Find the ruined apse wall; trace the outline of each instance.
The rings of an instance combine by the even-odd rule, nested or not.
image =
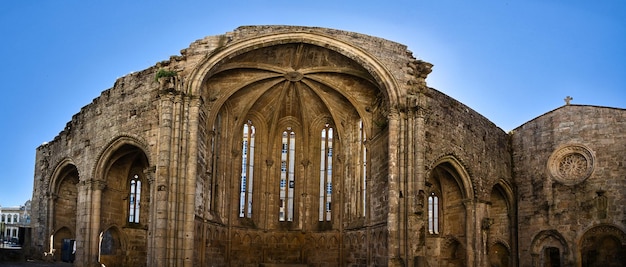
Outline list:
[[[355,263],[375,262],[383,265],[387,264],[387,234],[386,227],[389,213],[388,196],[388,159],[385,153],[377,153],[371,158],[372,169],[371,184],[368,184],[372,198],[368,204],[369,209],[367,222],[346,225],[344,238],[332,233],[314,233],[307,235],[294,234],[274,236],[269,233],[256,232],[252,229],[232,228],[224,215],[229,212],[223,206],[214,204],[228,197],[218,192],[215,200],[209,199],[211,189],[212,167],[207,152],[211,146],[212,128],[206,123],[208,111],[204,106],[200,110],[200,126],[199,133],[209,133],[199,135],[199,153],[198,168],[199,178],[196,183],[196,220],[195,225],[196,233],[203,233],[196,236],[194,258],[195,262],[209,262],[220,265],[224,263],[225,257],[230,253],[236,253],[237,260],[253,262],[263,258],[263,247],[268,246],[277,251],[301,247],[310,264],[322,264],[330,262],[337,262],[340,241],[343,245],[343,261]],[[412,58],[404,45],[378,38],[350,32],[320,28],[284,26],[246,26],[220,36],[211,36],[195,42],[186,50],[186,54],[194,54],[201,46],[208,49],[200,51],[209,56],[213,53],[240,41],[267,35],[289,32],[313,32],[344,41],[368,52],[382,62],[395,77],[401,87],[400,91],[406,90],[408,82],[407,65]],[[372,135],[371,149],[387,152],[389,134],[383,131]],[[386,105],[374,109],[389,109]],[[298,42],[298,40],[285,40],[285,42]],[[214,205],[216,210],[211,210],[210,205]],[[229,243],[229,234],[234,237]],[[353,61],[360,59],[352,56]],[[239,250],[247,253],[237,253]],[[207,98],[203,101],[211,101]]]
[[[593,236],[598,239],[607,234],[625,245],[624,231],[626,227],[626,210],[622,207],[626,200],[626,109],[579,105],[565,105],[526,123],[512,131],[513,156],[515,181],[518,187],[519,211],[519,248],[520,266],[542,266],[552,261],[560,262],[561,266],[591,266],[592,262],[583,258],[588,248],[601,249],[593,244]],[[620,260],[616,258],[611,262],[603,262],[615,264]],[[552,247],[552,253],[545,251]]]

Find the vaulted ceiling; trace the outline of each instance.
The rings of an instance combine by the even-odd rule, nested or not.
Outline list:
[[[332,120],[323,122],[334,124],[341,132],[341,123],[351,118],[364,116],[372,105],[376,104],[379,91],[373,78],[365,69],[352,60],[332,50],[306,43],[289,43],[252,50],[223,61],[216,65],[206,83],[208,97],[216,101],[222,109],[227,108],[236,115],[262,117],[267,125],[280,125],[282,120],[290,120],[302,125],[306,125],[323,120]]]

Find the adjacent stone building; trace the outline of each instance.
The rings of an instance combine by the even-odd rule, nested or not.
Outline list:
[[[621,266],[626,264],[625,206],[626,188],[626,109],[567,104],[506,133],[476,111],[430,87],[424,82],[433,65],[414,58],[404,45],[357,33],[321,28],[285,26],[245,26],[225,34],[201,39],[168,60],[121,78],[72,118],[63,131],[53,140],[37,149],[32,205],[34,250],[39,254],[64,252],[62,240],[76,242],[75,266],[276,266],[284,263],[293,266],[559,266]]]

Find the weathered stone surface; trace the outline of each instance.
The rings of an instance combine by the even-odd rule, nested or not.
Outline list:
[[[539,266],[557,262],[561,266],[602,263],[598,257],[612,257],[623,248],[625,182],[626,113],[623,109],[568,105],[543,115],[507,133],[470,108],[425,84],[432,65],[414,58],[404,45],[362,34],[322,28],[286,26],[243,26],[232,32],[195,41],[179,55],[123,78],[78,112],[55,139],[37,148],[32,206],[34,249],[40,254],[60,247],[60,239],[76,239],[76,266],[228,266]],[[332,142],[321,131],[332,127]]]

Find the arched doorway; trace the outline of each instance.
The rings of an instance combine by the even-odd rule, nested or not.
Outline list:
[[[533,260],[533,266],[552,267],[558,267],[563,266],[568,259],[569,254],[569,246],[561,234],[555,230],[545,230],[538,233],[533,239],[531,246],[531,253]]]
[[[51,236],[52,242],[51,241],[54,254],[54,260],[56,261],[73,262],[75,253],[74,248],[75,235],[73,233],[70,229],[66,227],[62,227],[54,232],[55,233]]]
[[[494,267],[505,267],[512,266],[510,250],[503,244],[498,242],[489,247],[488,254],[489,266]]]
[[[626,266],[626,234],[616,227],[609,225],[601,225],[588,230],[583,236],[581,243],[581,247],[582,267],[593,267],[597,266],[608,267]]]
[[[127,266],[125,263],[125,248],[124,248],[119,230],[115,227],[111,227],[100,233],[99,240],[99,255],[98,260],[103,266],[110,267],[118,267]]]
[[[65,161],[55,173],[55,178],[51,187],[53,193],[52,220],[51,220],[53,229],[57,229],[51,236],[52,240],[51,245],[51,251],[54,251],[54,256],[55,260],[60,261],[72,262],[75,256],[74,243],[76,238],[75,234],[77,229],[77,209],[78,191],[79,175],[77,167]]]

